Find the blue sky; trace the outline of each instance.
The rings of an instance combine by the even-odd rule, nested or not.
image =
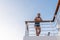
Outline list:
[[[0,33],[1,37],[0,35],[1,39],[0,40],[5,40],[3,39],[8,40],[22,40],[25,32],[25,20],[31,20],[32,19],[33,21],[37,13],[41,13],[41,16],[43,20],[48,20],[52,19],[53,15],[55,11],[55,10],[58,0],[0,0],[0,29],[1,35]]]

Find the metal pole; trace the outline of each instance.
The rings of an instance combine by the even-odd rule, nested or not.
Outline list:
[[[28,22],[25,21],[26,27],[25,36],[29,36],[29,31],[28,26]]]

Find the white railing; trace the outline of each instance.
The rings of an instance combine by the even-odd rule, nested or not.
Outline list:
[[[54,34],[54,36],[60,32],[60,23],[59,25],[60,19],[60,13],[58,13],[55,18],[55,21],[44,21],[40,22],[41,24],[40,23],[41,28],[41,32],[40,36],[44,36],[48,35],[49,31],[51,33],[49,34],[53,36]],[[36,22],[32,21],[25,21],[26,27],[26,31],[25,32],[26,36],[33,35],[35,36],[36,35],[35,32],[34,23]],[[60,11],[59,10],[59,12],[60,12]]]
[[[40,24],[41,28],[41,32],[40,36],[48,36],[48,35],[52,36],[56,36],[58,32],[57,28],[58,27],[54,26],[54,22],[46,22],[48,23],[41,22]],[[37,34],[35,33],[36,31],[35,32],[34,22],[30,23],[27,23],[26,21],[26,33],[25,31],[27,37],[28,36],[35,36]],[[56,24],[55,23],[55,25],[56,25]],[[49,35],[49,33],[50,33],[50,34]]]

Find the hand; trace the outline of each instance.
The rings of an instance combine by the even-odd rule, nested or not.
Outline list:
[[[40,18],[36,18],[35,22],[40,22],[42,20]]]
[[[56,17],[56,15],[53,16]]]

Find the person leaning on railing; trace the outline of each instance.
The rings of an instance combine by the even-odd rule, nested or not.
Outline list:
[[[37,17],[35,17],[34,22],[35,20],[35,24],[36,36],[40,36],[39,35],[41,32],[40,21],[42,21],[41,17],[40,16],[40,12],[39,14],[38,12]]]

